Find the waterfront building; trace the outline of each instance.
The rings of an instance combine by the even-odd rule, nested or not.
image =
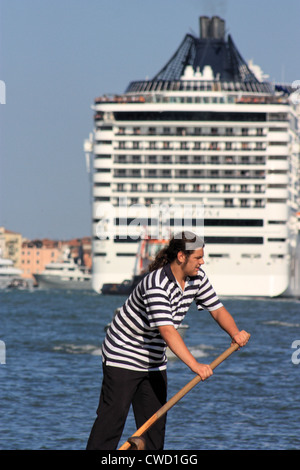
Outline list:
[[[41,274],[49,264],[58,262],[63,259],[66,250],[68,250],[70,258],[80,265],[85,266],[87,270],[91,270],[91,241],[90,237],[85,237],[81,238],[75,238],[67,241],[46,239],[38,240],[24,240],[22,244],[21,259],[21,267],[23,271],[23,277],[27,279],[31,279],[35,280],[35,275]]]
[[[22,277],[35,281],[34,274],[42,272],[47,264],[55,262],[61,255],[61,248],[58,243],[47,241],[49,242],[44,243],[40,240],[36,240],[32,241],[27,240],[22,242],[21,261],[21,267],[23,271]]]
[[[6,259],[10,259],[12,261],[15,268],[21,268],[21,256],[22,236],[21,234],[7,229],[4,227],[0,227],[0,246],[1,256]]]

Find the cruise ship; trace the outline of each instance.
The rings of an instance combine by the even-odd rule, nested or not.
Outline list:
[[[251,63],[246,63],[229,34],[225,35],[225,21],[217,16],[211,18],[203,16],[199,18],[200,36],[186,34],[168,62],[152,79],[131,82],[123,94],[97,97],[92,106],[94,113],[94,129],[83,145],[90,166],[93,206],[93,289],[99,293],[105,283],[120,283],[125,279],[130,279],[134,271],[139,242],[143,237],[166,238],[182,229],[192,229],[205,237],[205,270],[219,296],[255,296],[270,297],[299,295],[299,243],[297,213],[299,209],[299,105],[292,86],[277,85],[266,80],[260,68]]]

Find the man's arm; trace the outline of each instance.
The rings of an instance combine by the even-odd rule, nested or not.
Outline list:
[[[182,338],[178,332],[173,326],[169,325],[159,326],[159,331],[162,337],[165,341],[167,345],[176,356],[180,359],[195,373],[200,376],[202,380],[204,380],[211,376],[213,372],[210,366],[206,364],[202,364],[198,363],[185,344]]]
[[[244,330],[240,331],[237,326],[231,314],[227,310],[223,305],[222,307],[210,312],[212,316],[222,329],[227,332],[232,339],[232,341],[237,343],[241,347],[246,345],[249,339],[250,335]]]

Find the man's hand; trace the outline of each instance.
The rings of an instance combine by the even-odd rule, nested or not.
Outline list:
[[[235,343],[236,343],[241,347],[245,346],[249,340],[250,336],[246,331],[242,330],[235,334],[232,338],[232,344]]]
[[[200,376],[201,380],[203,380],[203,381],[210,377],[212,374],[213,376],[213,371],[209,365],[197,363],[192,369],[193,372]]]

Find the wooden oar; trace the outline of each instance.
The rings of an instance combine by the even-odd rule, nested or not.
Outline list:
[[[201,381],[200,375],[197,375],[169,400],[147,421],[131,436],[131,438],[138,437],[142,436],[153,424],[165,414],[182,398],[194,387]],[[217,358],[210,364],[211,369],[213,370],[234,352],[239,348],[239,344],[234,343]],[[128,450],[131,446],[130,442],[126,441],[118,450]]]

